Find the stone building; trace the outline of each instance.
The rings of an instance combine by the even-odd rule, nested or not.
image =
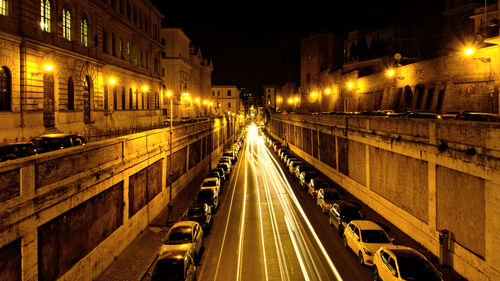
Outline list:
[[[209,60],[203,57],[200,48],[193,45],[185,33],[179,28],[161,28],[161,42],[165,46],[165,50],[162,54],[161,65],[161,73],[167,92],[172,92],[175,106],[173,115],[177,118],[182,117],[192,117],[206,114],[202,101],[207,100],[210,96],[212,64]]]
[[[224,114],[229,112],[237,115],[239,114],[240,104],[240,91],[237,86],[233,85],[212,85],[211,92],[212,90],[212,95],[211,99],[216,107],[216,113],[220,115]]]
[[[275,108],[276,110],[277,106],[281,103],[281,98],[279,98],[280,94],[279,93],[279,86],[277,85],[265,85],[263,86],[264,92],[264,106],[268,107],[269,108]]]
[[[135,0],[123,1],[114,0],[90,1],[34,0],[24,1],[2,0],[0,7],[0,84],[2,95],[0,109],[0,137],[1,141],[22,140],[47,132],[75,132],[87,136],[105,131],[149,126],[159,123],[162,118],[160,110],[162,101],[159,66],[161,47],[159,36],[159,29],[162,15],[152,2]]]

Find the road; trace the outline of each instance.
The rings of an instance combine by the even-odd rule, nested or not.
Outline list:
[[[255,128],[251,128],[240,154],[239,160],[233,168],[231,179],[224,184],[221,197],[221,204],[215,216],[211,232],[205,239],[205,249],[197,272],[198,280],[336,280],[372,280],[372,270],[359,264],[355,255],[345,249],[339,236],[329,224],[327,215],[322,214],[314,201],[309,198],[295,179],[285,170],[283,165],[265,145],[264,141]]]

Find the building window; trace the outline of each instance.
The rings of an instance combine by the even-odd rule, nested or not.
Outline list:
[[[133,107],[133,92],[132,88],[129,88],[129,107],[132,111]]]
[[[220,96],[220,91],[217,91],[217,96]]]
[[[51,32],[51,4],[49,0],[41,0],[41,18],[40,25],[42,30],[47,32]]]
[[[83,46],[88,47],[88,22],[86,18],[82,18],[81,21],[81,42]]]
[[[120,39],[119,50],[121,59],[124,59],[124,52],[123,45],[123,41],[124,40]]]
[[[112,34],[111,47],[112,55],[115,56],[116,56],[115,40],[115,36],[113,32]]]
[[[137,48],[138,47],[134,46],[134,64],[137,65],[138,63],[137,52]]]
[[[215,91],[212,91],[212,96],[215,96]]]
[[[123,2],[125,0],[119,0],[119,9],[120,13],[122,13],[123,14],[124,12],[123,7],[124,9],[123,5],[124,7]]]
[[[227,92],[227,96],[231,96],[231,90],[228,90]]]
[[[109,108],[109,100],[108,87],[106,84],[104,87],[104,110],[108,110]]]
[[[65,9],[63,9],[63,38],[67,39],[67,40],[71,41],[71,13],[69,10]]]
[[[130,42],[127,42],[127,56],[130,63],[131,61]]]
[[[122,110],[125,110],[126,108],[126,94],[124,86],[122,89]]]
[[[114,110],[117,110],[118,108],[118,102],[117,91],[116,87],[113,87],[113,106]]]
[[[135,97],[136,103],[135,101],[136,109],[137,111],[139,108],[139,100],[138,89],[136,89],[135,92]]]
[[[7,67],[3,66],[0,70],[0,110],[3,111],[10,111],[11,109],[11,76],[10,71]]]
[[[268,98],[271,98],[269,94],[268,93]]]
[[[74,83],[72,78],[71,76],[68,80],[68,110],[75,110],[74,92]]]
[[[2,15],[7,16],[8,14],[8,1],[6,0],[0,0],[0,15]]]
[[[165,77],[165,70],[166,69],[162,68],[162,77]]]
[[[103,36],[102,34],[103,40],[103,51],[104,53],[108,53],[107,42],[107,34],[106,29],[103,28]]]
[[[229,101],[228,103],[228,109],[232,108],[231,107],[231,103]]]
[[[128,1],[128,0],[127,1],[127,18],[130,19],[131,19],[131,7],[129,2]]]

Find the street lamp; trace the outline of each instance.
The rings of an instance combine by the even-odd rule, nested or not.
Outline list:
[[[169,161],[169,197],[168,212],[168,216],[167,225],[169,225],[173,223],[172,213],[173,213],[172,191],[172,182],[173,178],[172,165],[172,151],[173,143],[172,145],[173,123],[173,97],[172,93],[168,90],[167,95],[167,96],[170,100],[170,123],[169,144],[169,156],[170,154]]]

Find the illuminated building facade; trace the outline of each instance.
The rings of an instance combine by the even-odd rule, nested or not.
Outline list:
[[[228,112],[236,114],[239,114],[240,104],[240,90],[237,86],[233,85],[212,85],[211,91],[212,93],[211,99],[216,106],[216,110],[217,114],[223,114]]]
[[[0,80],[1,89],[0,108],[0,141],[23,140],[47,132],[79,133],[85,136],[125,128],[135,128],[159,123],[162,117],[161,113],[162,101],[159,63],[162,46],[160,42],[159,29],[163,16],[151,2],[146,0],[109,0],[89,1],[35,0],[23,1],[3,0],[0,9]]]

